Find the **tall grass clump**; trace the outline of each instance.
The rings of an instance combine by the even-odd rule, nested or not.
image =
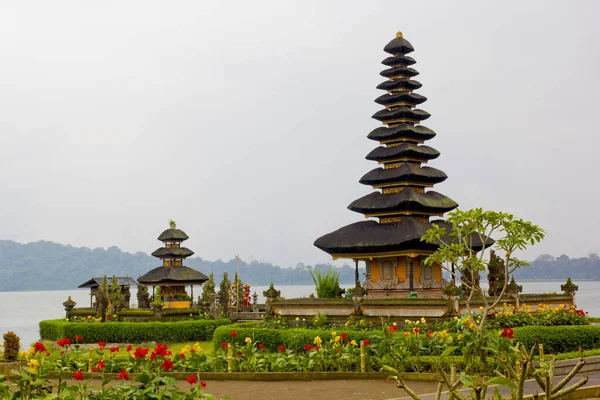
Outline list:
[[[339,285],[340,272],[335,272],[330,268],[328,268],[325,274],[320,270],[308,270],[311,276],[315,285],[315,289],[316,293],[319,298],[335,298],[340,296],[342,290]]]

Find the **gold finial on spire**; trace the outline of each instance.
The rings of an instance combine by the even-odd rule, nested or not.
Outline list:
[[[399,30],[396,34],[396,38],[402,38],[403,36],[402,32],[400,31]]]

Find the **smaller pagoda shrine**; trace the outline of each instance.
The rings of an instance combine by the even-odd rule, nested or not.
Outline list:
[[[206,275],[192,268],[183,265],[183,260],[195,253],[187,248],[181,246],[182,242],[189,238],[187,234],[181,230],[176,228],[175,222],[170,220],[170,228],[161,233],[157,239],[165,244],[152,253],[152,255],[162,260],[162,265],[150,271],[144,275],[138,278],[138,282],[147,286],[153,287],[153,293],[155,287],[159,287],[161,296],[166,299],[166,301],[163,308],[186,308],[190,307],[190,299],[193,299],[193,286],[200,286],[209,279]],[[191,294],[189,297],[186,291],[186,286],[190,286],[191,290]]]

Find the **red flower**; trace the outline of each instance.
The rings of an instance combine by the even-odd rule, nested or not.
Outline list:
[[[150,349],[146,348],[137,347],[134,353],[134,358],[145,358]]]
[[[410,336],[410,333],[408,332],[404,332],[404,337],[406,337]]]
[[[121,379],[128,380],[129,378],[128,374],[125,368],[117,375],[117,379]]]
[[[578,309],[580,310],[576,310],[577,315],[580,316],[584,316],[588,313],[584,312],[584,310],[582,309]]]
[[[50,352],[47,352],[46,355],[46,357],[50,357]]]
[[[413,330],[412,330],[415,335],[419,335],[420,331],[419,328],[415,327],[414,326]]]
[[[92,370],[92,372],[97,372],[98,370],[98,368],[97,367],[93,367]]]
[[[162,345],[161,343],[157,343],[156,347],[153,351],[150,357],[151,361],[157,357],[163,358],[171,354],[170,350],[169,352],[168,350],[168,346],[166,345]]]
[[[207,384],[205,383],[207,382],[201,381],[200,384],[202,387],[203,388],[205,388]]]
[[[191,354],[192,353],[195,353],[195,349],[190,349]]]
[[[347,338],[347,334],[346,333],[342,333],[340,336],[342,341],[344,341],[345,342]]]
[[[314,350],[317,351],[319,350],[319,346],[317,344],[315,347],[314,345]]]
[[[397,326],[393,325],[391,325],[390,328],[389,327],[391,333],[393,333],[398,329]]]
[[[511,328],[504,328],[500,335],[500,337],[504,337],[508,339],[514,339],[514,330]]]
[[[106,342],[102,341],[98,341],[98,345],[100,348],[104,348],[106,346]]]
[[[181,353],[180,352],[179,357],[183,359],[184,357],[185,359],[185,353]]]
[[[310,344],[306,344],[305,346],[305,350],[308,351],[312,350],[313,348],[314,347]]]
[[[97,368],[100,369],[100,370],[105,368],[105,362],[104,364],[103,360],[99,360],[98,363]]]
[[[132,349],[132,345],[128,345],[126,349],[127,352],[130,352]]]
[[[430,330],[429,329],[426,335],[427,338],[431,338],[431,337],[433,334],[434,333]]]
[[[224,349],[227,348],[227,342],[222,342],[221,346],[223,350]]]
[[[73,374],[73,379],[76,380],[82,381],[83,379],[83,375],[81,370],[79,370]]]
[[[162,365],[162,367],[165,371],[169,371],[174,369],[174,366],[172,361],[168,359],[165,359]]]
[[[110,321],[110,317],[108,314],[106,317],[107,322],[109,319]]]
[[[196,384],[197,382],[196,376],[192,374],[193,375],[188,376],[187,379],[186,379],[189,384]]]
[[[237,353],[237,358],[241,359],[242,355],[241,353]]]
[[[368,346],[370,344],[370,340],[369,339],[365,339],[367,340],[364,340],[364,346]]]
[[[77,335],[76,337],[76,341],[79,342],[81,342],[83,338],[82,337],[81,335]]]
[[[374,324],[373,325],[377,326],[377,325],[380,323],[376,321],[372,323]]]
[[[47,352],[47,350],[44,344],[40,342],[36,342],[34,346],[34,351],[35,353],[42,352]]]
[[[265,344],[259,343],[258,346],[259,349],[264,349],[265,346],[263,345]]]
[[[70,338],[64,338],[56,342],[58,346],[63,347],[68,347],[71,343]]]
[[[112,346],[114,347],[110,347],[109,350],[113,353],[117,352],[119,351],[119,347],[117,346]]]
[[[278,348],[278,349],[280,352],[284,352],[285,351],[285,347],[284,345],[280,345]]]
[[[230,333],[231,337],[236,337],[237,335],[236,331],[231,331]]]

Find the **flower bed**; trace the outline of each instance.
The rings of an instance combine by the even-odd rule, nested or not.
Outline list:
[[[502,309],[492,313],[487,323],[490,328],[518,327],[535,325],[542,326],[586,325],[590,323],[586,312],[581,309],[577,309],[572,305],[559,304],[553,307],[545,304],[538,304],[535,311],[532,311],[531,306],[524,304],[518,308],[511,304],[504,303]]]
[[[46,320],[40,322],[40,335],[42,339],[55,340],[67,337],[74,338],[81,335],[87,343],[93,343],[101,340],[116,343],[139,343],[151,341],[172,342],[201,341],[212,340],[213,334],[217,327],[231,324],[231,320],[225,319],[218,320],[203,320],[168,322],[122,322],[100,323],[70,322],[63,320]]]

